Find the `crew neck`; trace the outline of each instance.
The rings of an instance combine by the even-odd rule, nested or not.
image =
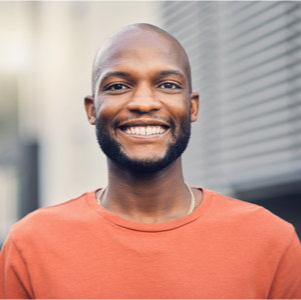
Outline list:
[[[203,191],[203,199],[200,205],[191,213],[178,219],[170,221],[158,223],[143,223],[130,220],[126,219],[107,210],[102,206],[97,203],[96,196],[96,191],[99,189],[86,193],[86,200],[91,209],[96,213],[102,217],[107,221],[113,224],[130,230],[150,232],[154,232],[172,230],[183,226],[197,220],[200,216],[204,214],[207,209],[210,205],[212,196],[210,191],[205,189],[202,187],[191,187]]]

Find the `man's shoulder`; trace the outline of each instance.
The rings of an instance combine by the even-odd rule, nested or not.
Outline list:
[[[87,197],[94,192],[87,192],[77,197],[61,203],[54,205],[50,206],[42,207],[28,214],[12,226],[10,231],[10,235],[16,238],[28,236],[33,235],[37,235],[44,232],[45,234],[49,233],[53,231],[62,229],[65,225],[69,223],[71,224],[79,221],[84,218],[85,214],[90,211],[86,201]]]
[[[229,223],[236,224],[237,226],[237,230],[244,230],[251,232],[260,234],[263,233],[266,235],[275,236],[291,236],[294,231],[293,225],[261,206],[253,203],[226,196],[214,191],[207,190],[206,192],[211,195],[211,210],[216,217],[225,225]]]

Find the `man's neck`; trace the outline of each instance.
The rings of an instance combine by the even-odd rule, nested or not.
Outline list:
[[[108,162],[109,170],[109,179],[108,186],[105,192],[102,196],[101,203],[106,209],[124,218],[144,223],[156,223],[169,221],[177,219],[186,215],[191,202],[191,195],[187,187],[184,182],[182,168],[181,159],[179,158],[163,170],[149,174],[143,174],[127,170],[118,166],[110,161]]]

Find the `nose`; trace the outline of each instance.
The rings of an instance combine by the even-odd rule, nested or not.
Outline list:
[[[136,91],[132,95],[131,100],[128,102],[127,107],[130,111],[142,113],[148,113],[148,112],[160,110],[161,106],[161,102],[156,98],[155,92],[151,87],[144,85],[143,86],[137,87]]]

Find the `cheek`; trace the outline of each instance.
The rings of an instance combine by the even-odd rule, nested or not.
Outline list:
[[[190,113],[190,105],[187,101],[183,101],[176,101],[170,102],[167,108],[171,116],[178,122],[183,119],[189,117]]]
[[[114,118],[117,113],[119,112],[120,108],[118,108],[118,104],[117,101],[110,100],[112,101],[104,100],[99,100],[96,105],[95,109],[96,111],[96,115],[98,118],[108,120]]]

